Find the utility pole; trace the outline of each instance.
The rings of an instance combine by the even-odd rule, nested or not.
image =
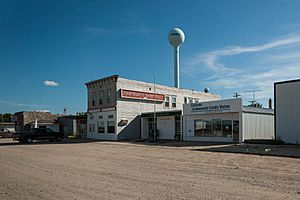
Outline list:
[[[154,112],[153,119],[154,117],[153,121],[154,125],[153,123],[154,131],[153,133],[154,139],[155,142],[157,140],[156,133],[157,135],[156,128],[156,98],[155,100],[156,96],[156,72],[154,67]]]
[[[236,99],[241,96],[240,94],[236,92],[237,93],[234,93],[233,97],[237,98]]]

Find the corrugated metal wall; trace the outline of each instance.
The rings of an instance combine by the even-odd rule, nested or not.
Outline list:
[[[252,113],[243,113],[243,118],[242,116],[243,122],[243,140],[256,139],[274,139],[275,136],[274,131],[274,117],[273,115],[269,115]]]
[[[276,95],[275,100],[276,130],[276,135],[277,139],[280,139],[287,143],[291,143],[298,144],[300,143],[300,81],[295,82],[290,82],[278,84],[275,84],[275,91]]]

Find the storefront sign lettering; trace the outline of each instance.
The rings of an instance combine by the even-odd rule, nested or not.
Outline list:
[[[219,112],[226,111],[230,111],[231,109],[230,105],[228,104],[211,105],[207,106],[203,106],[202,103],[193,103],[195,104],[191,104],[191,108],[193,112],[204,112],[219,111]]]
[[[121,97],[124,98],[136,99],[149,100],[163,102],[164,100],[164,95],[160,94],[157,94],[145,92],[135,91],[122,89],[121,92]]]

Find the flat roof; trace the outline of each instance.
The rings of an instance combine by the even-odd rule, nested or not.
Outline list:
[[[122,77],[121,77],[118,75],[113,75],[105,77],[95,80],[85,83],[86,87],[87,86],[91,84],[107,80],[114,78],[118,79],[119,78],[131,81],[135,81],[141,83],[149,84],[153,84],[152,82],[148,82],[137,80],[130,79]],[[210,93],[206,93],[203,91],[199,91],[191,89],[181,88],[177,88],[172,86],[157,84],[155,85],[158,86],[170,88],[175,89],[173,88],[180,90],[184,90],[193,92],[197,94],[201,94],[201,93],[205,94],[209,94],[216,95],[218,94]]]
[[[243,106],[243,112],[248,113],[264,114],[274,115],[274,109],[264,108],[253,107],[247,106]]]
[[[274,85],[281,84],[289,83],[296,82],[300,82],[300,79],[292,79],[294,80],[289,80],[285,81],[275,82]]]

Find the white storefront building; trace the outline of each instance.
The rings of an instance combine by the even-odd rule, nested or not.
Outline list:
[[[202,102],[188,104],[184,104],[183,109],[183,141],[198,141],[221,142],[243,142],[246,140],[274,139],[274,113],[272,109],[248,107],[243,106],[242,99],[230,99],[226,100],[222,100]]]
[[[154,126],[161,130],[159,139],[174,139],[175,135],[179,134],[181,139],[181,115],[182,107],[184,103],[217,100],[221,99],[219,95],[179,88],[172,87],[156,84],[150,83],[122,78],[117,75],[107,77],[86,83],[88,96],[87,134],[87,138],[91,138],[103,140],[139,139],[151,139]],[[155,120],[146,113],[155,111],[159,114]],[[158,113],[169,113],[169,116],[162,116]]]

